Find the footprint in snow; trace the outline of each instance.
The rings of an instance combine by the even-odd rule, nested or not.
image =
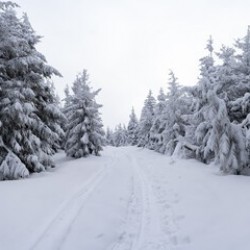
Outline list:
[[[95,237],[98,239],[99,239],[103,237],[104,235],[105,234],[100,234]]]

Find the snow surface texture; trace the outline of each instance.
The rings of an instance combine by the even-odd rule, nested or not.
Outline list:
[[[1,207],[0,220],[0,249],[7,250],[16,250],[41,249],[52,250],[56,249],[69,250],[167,250],[175,249],[182,250],[212,250],[216,249],[225,250],[249,250],[250,199],[248,197],[250,186],[249,177],[241,176],[227,176],[219,175],[216,167],[203,165],[195,160],[175,160],[148,150],[134,147],[118,148],[106,147],[101,157],[92,156],[75,160],[65,157],[63,152],[55,156],[57,168],[50,172],[37,174],[33,174],[31,178],[23,180],[0,182]]]

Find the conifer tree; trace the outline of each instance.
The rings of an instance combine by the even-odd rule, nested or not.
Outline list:
[[[247,159],[246,154],[245,141],[241,127],[235,124],[231,124],[228,116],[226,105],[224,101],[218,97],[214,91],[208,91],[208,98],[210,105],[210,107],[207,119],[211,122],[212,127],[208,139],[206,150],[208,149],[214,153],[215,157],[215,162],[219,164],[222,172],[226,173],[230,173],[239,174],[245,168]]]
[[[115,147],[127,146],[128,144],[128,140],[127,131],[125,126],[122,126],[122,124],[118,124],[118,126],[116,126],[113,136],[113,142]]]
[[[65,117],[65,118],[61,126],[64,132],[64,135],[63,140],[61,144],[63,150],[64,149],[65,151],[66,137],[66,129],[67,131],[68,118],[66,112],[67,107],[69,106],[72,99],[71,95],[70,94],[69,85],[67,84],[64,90],[64,94],[65,96],[63,100],[63,104],[61,109]]]
[[[193,95],[194,99],[194,114],[190,122],[193,133],[190,137],[190,143],[194,145],[198,146],[195,153],[195,157],[203,162],[210,162],[214,157],[214,152],[209,148],[208,143],[208,138],[211,133],[212,125],[210,121],[206,119],[209,111],[210,105],[207,94],[211,91],[215,89],[216,81],[217,77],[216,72],[216,68],[214,64],[213,51],[213,41],[211,37],[209,38],[206,48],[210,54],[200,59],[200,78],[197,85],[191,91]]]
[[[134,145],[132,146],[137,145],[138,141],[138,134],[137,136],[138,130],[138,120],[135,113],[134,109],[133,107],[130,115],[130,119],[128,125],[128,144],[132,145]]]
[[[234,85],[231,89],[231,91],[228,95],[229,101],[228,105],[229,109],[230,120],[234,122],[239,123],[243,122],[247,117],[250,111],[250,102],[249,104],[250,96],[250,80],[249,82],[250,76],[250,25],[248,28],[246,36],[241,39],[238,39],[236,43],[236,48],[238,53],[234,57],[234,65],[231,64],[231,73],[233,70]]]
[[[67,117],[68,121],[68,125],[66,127],[66,139],[65,150],[68,156],[71,156],[77,158],[84,157],[90,154],[100,155],[98,153],[102,150],[102,146],[104,143],[104,136],[103,125],[100,116],[99,109],[102,105],[97,104],[95,99],[96,95],[100,92],[100,88],[96,91],[92,91],[89,82],[89,77],[85,69],[81,74],[77,76],[73,84],[72,91],[73,89],[73,95],[69,96],[68,104],[65,108],[65,113]]]
[[[69,88],[68,84],[67,84],[64,90],[65,98],[63,99],[64,101],[64,106],[63,104],[64,109],[70,104],[70,100],[71,100]]]
[[[220,165],[221,172],[230,173],[241,173],[245,169],[247,160],[246,145],[246,139],[244,136],[244,132],[239,123],[245,115],[235,112],[237,109],[235,104],[241,103],[242,98],[246,89],[239,80],[239,73],[237,73],[237,60],[234,54],[236,50],[223,46],[221,50],[217,55],[222,61],[222,65],[214,65],[213,60],[203,60],[203,66],[201,72],[201,78],[197,87],[197,108],[195,113],[194,120],[197,125],[195,132],[196,141],[199,146],[198,151],[200,159],[205,162],[210,162],[214,160]]]
[[[49,79],[52,75],[56,75],[60,76],[60,73],[52,67],[48,65],[44,56],[36,50],[35,46],[40,41],[40,37],[36,35],[29,22],[27,15],[19,18],[15,12],[16,4],[9,2],[1,2],[0,7],[0,60],[1,64],[0,73],[0,96],[1,100],[0,107],[1,124],[0,129],[0,140],[1,148],[8,152],[6,159],[1,162],[5,164],[3,178],[16,178],[23,177],[23,172],[27,176],[28,172],[38,172],[54,166],[51,156],[55,151],[55,145],[60,139],[61,130],[59,125],[59,121],[63,116],[59,108],[57,107],[55,97]],[[12,164],[9,159],[15,159],[16,164]],[[13,172],[13,165],[15,169]],[[9,167],[9,174],[7,170]]]
[[[143,109],[142,110],[140,119],[138,127],[138,138],[139,136],[138,145],[140,147],[149,147],[150,149],[150,130],[153,124],[154,116],[154,111],[156,103],[156,101],[152,94],[152,91],[150,90],[148,95],[144,103]]]
[[[169,84],[168,89],[168,94],[167,92],[165,107],[163,112],[161,121],[160,121],[163,125],[160,126],[163,128],[162,134],[162,138],[163,144],[159,151],[166,154],[172,155],[179,140],[179,136],[185,136],[185,129],[184,122],[182,119],[182,115],[186,110],[188,106],[186,102],[184,96],[182,99],[183,91],[181,87],[178,82],[178,80],[175,75],[171,70],[168,76],[170,76],[168,84]]]
[[[152,147],[155,151],[160,152],[160,148],[162,148],[163,144],[163,140],[162,133],[164,129],[165,125],[164,118],[164,111],[166,107],[166,95],[163,90],[162,88],[161,88],[157,97],[157,101],[158,101],[155,107],[155,112],[153,124],[150,130],[150,140]]]
[[[114,133],[108,126],[106,133],[106,145],[113,146],[114,146]]]

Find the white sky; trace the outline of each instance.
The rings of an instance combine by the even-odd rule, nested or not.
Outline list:
[[[62,98],[66,84],[71,85],[77,73],[81,72],[84,67],[88,70],[93,89],[102,88],[97,99],[104,106],[101,111],[104,125],[113,127],[120,122],[127,124],[132,105],[138,116],[149,88],[157,97],[160,87],[166,88],[166,83],[168,79],[168,70],[172,68],[182,85],[192,85],[196,83],[199,71],[199,59],[207,53],[204,49],[209,35],[212,35],[217,49],[223,44],[232,45],[235,39],[245,35],[249,23],[250,0],[244,0],[233,1],[229,0],[16,0],[22,11],[27,13],[33,27],[43,38],[37,49],[45,55],[49,64],[58,69],[64,77],[54,79],[57,91]]]

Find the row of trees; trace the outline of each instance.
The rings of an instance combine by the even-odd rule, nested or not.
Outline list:
[[[138,121],[134,110],[132,107],[132,111],[130,115],[130,119],[129,123],[127,127],[126,126],[121,124],[117,125],[114,131],[113,131],[109,128],[107,128],[106,135],[106,139],[105,144],[117,147],[124,146],[132,145],[133,146],[137,145],[138,141],[138,132],[137,134],[138,128]]]
[[[51,80],[51,75],[62,76],[57,70],[47,64],[45,57],[36,50],[35,46],[41,40],[32,28],[27,16],[18,17],[15,11],[17,5],[11,2],[0,2],[0,115],[0,180],[9,179],[14,179],[26,177],[30,173],[43,171],[54,166],[52,155],[60,148],[64,147],[66,151],[67,155],[75,157],[85,156],[91,153],[95,153],[97,155],[102,148],[104,131],[102,129],[102,124],[98,110],[101,106],[96,103],[95,98],[99,91],[92,91],[89,85],[87,72],[84,70],[82,74],[77,76],[72,88],[73,93],[67,95],[65,102],[65,106],[63,110],[59,107],[58,99],[55,94],[53,84]]]
[[[18,18],[15,11],[16,4],[9,2],[0,2],[0,155],[0,179],[15,179],[25,177],[30,173],[43,171],[54,166],[52,155],[60,148],[64,148],[67,155],[77,158],[93,154],[98,155],[104,144],[104,133],[99,111],[100,106],[95,99],[100,90],[92,90],[89,83],[89,78],[86,70],[77,76],[70,92],[67,88],[64,107],[60,108],[51,79],[52,75],[61,76],[57,70],[47,64],[45,57],[34,48],[41,39],[32,28],[26,15]],[[156,101],[150,90],[145,102],[138,122],[134,110],[132,110],[128,127],[118,125],[114,132],[108,130],[106,136],[106,143],[115,146],[137,145],[151,149],[164,154],[189,158],[195,158],[206,163],[214,161],[219,165],[222,172],[237,174],[248,174],[250,153],[250,27],[247,34],[244,38],[238,40],[233,48],[223,46],[219,52],[214,52],[212,38],[207,45],[208,55],[200,60],[200,75],[198,83],[193,87],[184,87],[180,85],[174,73],[170,72],[167,90],[161,89]]]
[[[218,53],[214,51],[212,38],[209,39],[206,47],[208,54],[200,60],[200,76],[197,84],[192,87],[184,87],[179,84],[177,79],[172,71],[169,75],[168,87],[165,92],[162,88],[156,100],[150,91],[146,99],[141,113],[140,120],[137,122],[133,111],[128,125],[127,138],[132,135],[133,140],[127,139],[126,143],[148,148],[167,155],[189,158],[195,158],[205,163],[214,162],[219,165],[221,171],[225,173],[240,174],[249,174],[250,142],[250,28],[248,28],[247,35],[243,38],[237,40],[234,48],[223,46]]]

